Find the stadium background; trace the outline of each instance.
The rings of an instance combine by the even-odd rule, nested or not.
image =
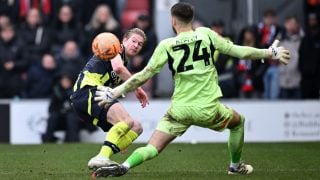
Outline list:
[[[271,126],[276,126],[280,130],[274,130],[279,137],[275,136],[268,138],[268,133],[264,134],[259,134],[259,129],[254,130],[257,134],[252,134],[250,141],[319,141],[320,139],[320,106],[319,99],[312,100],[308,99],[294,100],[274,100],[254,99],[252,100],[237,98],[223,100],[228,104],[235,105],[236,110],[238,106],[244,114],[250,114],[254,108],[254,114],[250,116],[250,121],[259,120],[259,122],[269,121]],[[291,15],[296,15],[303,28],[305,28],[305,23],[308,13],[315,11],[318,14],[318,6],[310,7],[311,1],[295,0],[286,0],[278,1],[262,0],[258,1],[248,0],[209,0],[195,1],[189,0],[196,8],[196,20],[201,22],[205,26],[210,26],[211,21],[222,19],[225,24],[225,29],[228,34],[233,34],[236,40],[237,34],[244,26],[257,24],[262,20],[263,12],[267,9],[274,9],[277,14],[278,24],[282,25],[286,16]],[[18,144],[41,143],[40,135],[44,130],[46,125],[46,121],[49,115],[47,110],[49,102],[49,98],[26,98],[18,96],[14,96],[11,98],[1,98],[1,103],[0,110],[2,118],[1,122],[0,141],[6,143]],[[178,0],[159,0],[155,1],[141,0],[135,1],[124,0],[120,1],[94,1],[98,4],[100,3],[109,5],[116,11],[114,15],[121,25],[123,32],[132,25],[141,13],[148,14],[153,22],[158,41],[174,35],[171,28],[170,21],[167,20],[170,15],[169,8]],[[134,115],[138,119],[146,119],[148,125],[144,128],[146,133],[138,139],[138,142],[145,142],[155,125],[157,120],[161,117],[168,105],[173,86],[171,74],[167,68],[164,68],[153,83],[152,92],[160,100],[152,99],[151,103],[155,102],[155,109],[160,109],[163,111],[157,111],[158,116],[154,117],[153,107],[143,110],[143,114],[139,114],[139,106],[133,100],[132,94],[122,101]],[[225,134],[220,137],[207,139],[209,132],[204,130],[194,129],[190,134],[201,131],[205,134],[199,134],[200,139],[189,139],[188,135],[181,139],[184,142],[188,141],[213,142],[225,141]],[[291,113],[296,115],[296,121],[292,123],[292,127],[295,126],[303,130],[302,135],[288,138],[285,134],[292,134],[294,130],[288,130],[288,120],[285,116]],[[90,134],[86,134],[82,135],[82,140],[86,142],[98,142],[104,136],[102,132],[96,131],[94,135]],[[263,107],[261,111],[273,106],[281,107],[282,105],[288,107],[276,109],[280,117],[269,120],[269,111],[261,112],[258,107]],[[3,15],[13,13],[13,9],[6,9],[3,2],[0,9]],[[289,109],[293,107],[300,107],[294,111]],[[252,128],[258,128],[259,123],[256,123]],[[18,27],[18,21],[13,21],[15,26]],[[280,125],[277,125],[277,121],[281,121]],[[67,3],[73,1],[60,1]],[[262,113],[265,118],[260,118]],[[62,136],[58,131],[58,136]],[[263,126],[262,122],[259,126]]]
[[[189,132],[177,140],[182,143],[173,143],[157,158],[133,169],[121,179],[161,179],[186,179],[279,179],[283,180],[320,179],[319,170],[320,142],[320,104],[319,95],[314,98],[287,99],[239,98],[225,98],[221,100],[247,116],[243,159],[254,166],[254,173],[249,176],[229,177],[226,172],[229,162],[226,140],[227,133],[217,133],[199,128],[191,128]],[[81,143],[63,143],[64,130],[55,132],[60,139],[57,144],[53,143],[41,143],[41,135],[45,129],[49,114],[48,107],[50,102],[50,98],[28,98],[15,94],[9,97],[3,97],[8,80],[0,80],[0,135],[0,179],[31,179],[91,179],[90,172],[87,168],[87,161],[99,150],[104,134],[99,130],[90,133],[86,130],[81,131]],[[254,25],[261,21],[264,10],[271,8],[276,11],[279,25],[283,25],[285,17],[293,14],[297,16],[302,27],[306,28],[306,20],[311,12],[319,13],[320,0],[187,0],[195,5],[197,10],[196,19],[209,26],[213,20],[220,19],[224,20],[226,31],[231,34],[237,39],[239,30],[248,25]],[[114,15],[124,29],[128,28],[141,12],[148,12],[152,19],[158,40],[173,36],[169,19],[169,8],[178,0],[51,0],[53,4],[52,14],[57,15],[59,6],[64,3],[72,4],[76,10],[76,16],[84,22],[89,22],[95,6],[101,3],[110,5],[112,9],[116,9]],[[157,121],[169,106],[172,89],[171,73],[165,68],[153,82],[157,84],[150,89],[157,95],[151,99],[150,106],[142,110],[131,93],[121,101],[131,114],[142,121],[144,133],[128,150],[127,154],[118,154],[113,157],[115,161],[121,162],[135,149],[143,145],[156,125]],[[20,2],[33,2],[33,0],[1,0],[0,5],[0,18],[4,14],[11,16],[15,27],[20,27],[20,12],[17,5]],[[319,78],[315,81],[314,86],[320,82]],[[0,68],[0,79],[4,70]],[[40,0],[43,2],[50,2],[50,0]],[[45,89],[44,85],[37,89]],[[28,50],[28,45],[23,48]]]

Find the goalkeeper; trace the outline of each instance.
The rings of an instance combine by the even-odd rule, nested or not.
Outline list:
[[[72,104],[76,112],[82,120],[100,127],[103,131],[108,132],[99,154],[89,160],[88,165],[89,169],[94,170],[99,167],[116,163],[110,160],[111,155],[127,148],[142,132],[142,125],[136,120],[134,120],[117,100],[113,100],[109,105],[104,107],[98,106],[98,103],[93,99],[97,90],[97,86],[102,85],[113,87],[118,85],[123,81],[127,80],[131,76],[130,72],[126,69],[127,60],[137,55],[141,50],[146,39],[146,34],[140,29],[134,28],[127,31],[124,35],[121,47],[121,52],[111,60],[100,60],[97,56],[93,56],[87,63],[84,68],[80,73],[73,89],[74,91],[71,97]],[[137,88],[135,93],[142,106],[145,107],[148,103],[148,96],[142,88]]]
[[[256,59],[271,58],[279,61],[284,64],[287,64],[290,58],[289,51],[281,47],[277,47],[278,41],[275,41],[273,45],[268,49],[259,49],[248,47],[235,45],[231,42],[221,37],[216,33],[208,28],[202,27],[192,30],[192,22],[194,15],[194,9],[190,4],[181,2],[174,5],[171,9],[171,22],[174,30],[178,35],[173,38],[169,38],[161,41],[155,50],[147,66],[140,72],[134,75],[123,84],[113,89],[100,87],[95,99],[101,105],[107,104],[111,100],[140,86],[159,71],[167,62],[172,72],[175,87],[170,107],[165,115],[158,124],[147,145],[137,149],[133,152],[123,164],[99,168],[95,173],[96,176],[120,176],[126,173],[129,169],[141,164],[145,161],[156,157],[167,145],[177,137],[182,135],[191,125],[195,125],[217,131],[230,130],[228,142],[228,148],[230,156],[230,162],[228,170],[228,174],[251,174],[254,168],[248,164],[244,164],[241,158],[244,141],[244,130],[245,118],[234,110],[221,104],[219,100],[222,96],[218,81],[217,72],[213,63],[213,55],[216,50],[222,53],[239,58],[250,59]]]

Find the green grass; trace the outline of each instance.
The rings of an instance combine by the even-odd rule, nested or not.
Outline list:
[[[300,180],[307,180],[320,179],[320,142],[308,143],[247,143],[244,148],[243,157],[245,161],[253,165],[254,169],[254,174],[247,176],[227,176],[226,171],[229,161],[227,147],[226,143],[198,144],[170,144],[165,151],[156,158],[141,165],[133,169],[123,177],[114,179],[146,180],[155,179],[173,180],[182,179],[244,179],[291,180],[295,179]],[[90,179],[90,173],[87,167],[87,161],[100,150],[100,145],[96,144],[55,144],[33,145],[14,145],[0,144],[0,179],[8,180],[13,179],[33,180],[56,179]],[[123,161],[134,149],[143,144],[134,144],[129,149],[129,153],[122,155],[117,155],[113,158],[118,161]]]

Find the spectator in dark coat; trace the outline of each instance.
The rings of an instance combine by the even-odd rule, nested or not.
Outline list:
[[[11,22],[15,23],[19,23],[19,1],[17,0],[1,0],[0,3],[0,16],[3,15],[4,15],[8,16],[11,21]]]
[[[14,27],[9,24],[1,28],[0,37],[0,90],[1,88],[0,94],[0,98],[12,98],[16,96],[20,96],[21,91],[22,89],[23,79],[28,66],[28,61],[23,58],[23,54],[22,49],[24,47],[22,41],[16,35]]]
[[[25,43],[26,44],[25,49],[25,53],[26,57],[29,61],[31,63],[34,61],[41,59],[42,55],[48,52],[49,52],[51,44],[51,38],[49,30],[44,26],[42,25],[39,10],[35,9],[31,9],[28,13],[26,21],[26,23],[22,24],[19,34]]]
[[[73,76],[68,73],[70,72],[61,72],[58,77],[53,87],[53,91],[52,95],[50,99],[49,112],[49,116],[46,131],[42,136],[43,142],[56,142],[57,138],[54,136],[54,132],[58,130],[65,130],[66,134],[65,135],[64,142],[79,142],[79,132],[81,124],[80,120],[73,110],[71,105],[70,98],[69,98],[72,92],[73,85],[74,81]]]
[[[238,82],[239,94],[241,98],[262,98],[263,90],[263,83],[262,78],[266,69],[264,65],[261,61],[253,61],[245,59],[238,59],[237,62],[237,73],[236,77]],[[251,26],[247,26],[249,27],[246,27],[240,32],[238,44],[241,45],[259,48],[259,43],[257,39],[257,33],[258,33],[256,28]]]
[[[63,5],[59,10],[57,21],[53,24],[52,29],[54,36],[52,36],[52,52],[55,54],[61,50],[66,42],[71,40],[74,41],[82,47],[81,44],[85,43],[84,42],[84,37],[82,32],[83,32],[78,22],[75,18],[71,6],[67,5]]]
[[[98,5],[93,13],[90,22],[85,26],[86,40],[86,45],[90,45],[84,49],[86,50],[85,55],[86,56],[90,55],[91,51],[91,43],[95,36],[103,32],[110,32],[114,34],[120,39],[121,34],[121,30],[119,22],[115,19],[112,12],[109,7],[110,6],[104,5]]]
[[[59,69],[69,73],[72,77],[72,78],[76,79],[79,73],[82,69],[86,62],[84,60],[81,55],[78,47],[75,41],[67,41],[64,45],[63,49],[62,50],[58,55],[56,59],[57,59],[57,61]]]
[[[302,40],[300,45],[299,54],[299,68],[302,76],[301,83],[302,99],[319,99],[320,81],[320,29],[319,20],[316,14],[310,14],[308,18],[308,26],[307,30],[306,35]]]
[[[9,25],[11,25],[11,21],[9,17],[9,16],[3,14],[1,15],[0,13],[0,29]]]
[[[52,92],[53,81],[55,77],[55,72],[57,71],[57,67],[55,59],[51,54],[44,54],[42,58],[40,63],[34,63],[30,68],[27,75],[26,86],[25,85],[24,97],[27,98],[49,98]]]
[[[50,24],[48,23],[52,21],[53,12],[54,14],[52,7],[55,0],[16,0],[19,4],[19,13],[16,14],[19,14],[20,21],[24,22],[25,18],[28,18],[30,11],[34,10],[32,9],[37,9],[41,15],[42,19],[44,24]],[[12,1],[14,0],[10,0]]]

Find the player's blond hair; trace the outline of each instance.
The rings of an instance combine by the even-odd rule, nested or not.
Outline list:
[[[128,39],[129,38],[130,38],[132,34],[137,34],[141,36],[142,38],[143,36],[144,41],[144,45],[147,40],[147,37],[144,31],[138,28],[131,28],[133,29],[129,29],[128,32],[127,30],[123,37]]]

